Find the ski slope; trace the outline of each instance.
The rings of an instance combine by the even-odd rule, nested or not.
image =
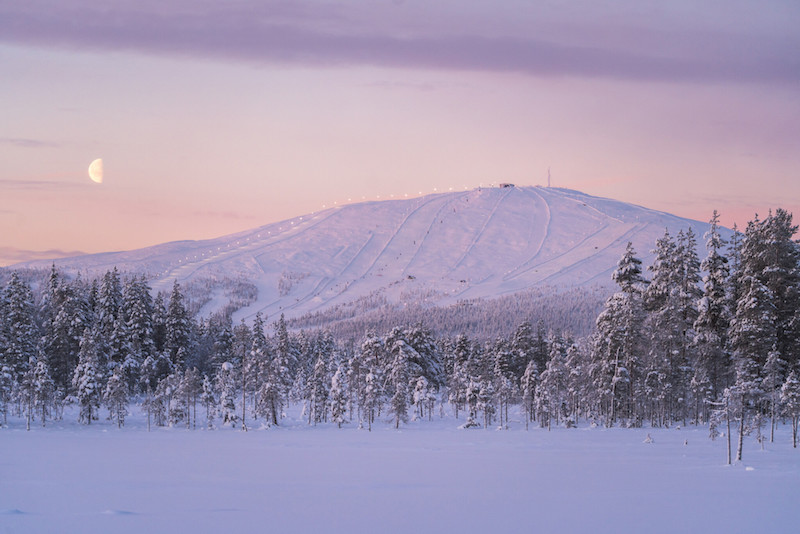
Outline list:
[[[352,302],[375,293],[395,302],[421,297],[431,304],[448,305],[461,299],[490,298],[542,285],[561,287],[611,284],[610,274],[629,240],[647,265],[656,239],[668,229],[673,236],[691,226],[697,235],[699,256],[705,256],[702,237],[709,225],[605,198],[594,197],[569,189],[531,187],[483,188],[469,191],[429,195],[418,198],[357,203],[302,216],[217,239],[169,243],[135,251],[99,254],[56,260],[58,267],[74,271],[103,272],[115,266],[124,271],[148,273],[154,291],[168,290],[176,279],[182,284],[198,280],[241,279],[256,285],[259,297],[233,318],[250,318],[260,311],[270,317],[284,312],[289,318]],[[216,293],[202,312],[212,312],[227,301]],[[50,260],[26,264],[49,269]]]

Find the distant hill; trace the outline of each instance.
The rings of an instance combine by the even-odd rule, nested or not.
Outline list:
[[[314,314],[317,318],[367,301],[380,301],[381,305],[448,306],[459,302],[507,296],[537,288],[565,289],[611,287],[610,275],[629,240],[647,265],[655,242],[668,229],[673,236],[691,226],[697,235],[699,257],[705,256],[703,236],[709,225],[634,205],[559,188],[509,186],[429,195],[418,198],[365,202],[329,209],[212,240],[175,242],[133,251],[96,254],[21,264],[13,267],[49,268],[53,262],[66,272],[102,273],[116,265],[121,271],[147,273],[155,290],[168,290],[175,279],[190,289],[203,314],[225,308],[238,309],[233,319],[249,318],[259,311],[271,317],[284,312],[289,319]]]

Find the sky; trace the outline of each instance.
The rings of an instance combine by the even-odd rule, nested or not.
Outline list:
[[[553,184],[702,220],[719,210],[724,224],[744,226],[753,216],[781,206],[800,215],[800,4],[796,0],[620,1],[427,0],[313,1],[95,0],[0,0],[0,265],[85,252],[128,250],[176,240],[213,238],[343,203],[469,189],[503,182],[546,186],[549,167]],[[95,184],[86,169],[96,157],[104,160],[104,182]]]

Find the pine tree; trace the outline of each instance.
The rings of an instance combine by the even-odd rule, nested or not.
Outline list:
[[[271,402],[273,409],[275,413],[274,399],[265,399],[263,404],[253,398],[259,390],[259,382],[263,380],[271,387],[270,377],[271,371],[270,366],[271,354],[265,334],[263,319],[259,311],[254,321],[251,337],[251,346],[249,352],[244,353],[241,363],[241,377],[242,403],[241,427],[243,431],[247,430],[246,418],[247,396],[249,393],[258,414],[264,413],[260,408]],[[266,396],[274,397],[273,389],[268,389]]]
[[[464,334],[460,334],[456,339],[453,349],[453,367],[451,370],[448,385],[449,394],[448,400],[453,407],[456,420],[459,416],[459,410],[463,408],[466,404],[466,390],[469,383],[468,369],[468,363],[471,359],[472,347],[470,341]]]
[[[206,411],[206,427],[209,431],[215,428],[216,407],[217,401],[212,383],[208,376],[205,376],[203,380],[201,399],[200,399],[204,406]]]
[[[423,375],[417,378],[414,384],[414,389],[412,395],[412,400],[414,408],[414,413],[413,420],[424,419],[430,393],[427,380]]]
[[[20,279],[17,272],[13,271],[10,279],[2,295],[2,322],[0,326],[0,366],[10,373],[12,382],[19,382],[24,374],[29,368],[29,362],[37,357],[37,340],[38,334],[35,322],[33,298],[30,287]]]
[[[559,424],[561,411],[564,404],[564,395],[566,387],[567,370],[565,366],[566,350],[563,340],[559,337],[554,337],[551,343],[550,357],[546,369],[542,372],[537,390],[537,408],[541,415],[540,422],[542,426],[546,425],[550,430],[553,418]]]
[[[165,347],[169,354],[173,365],[177,369],[182,369],[185,362],[180,358],[188,353],[191,333],[188,313],[183,302],[184,298],[177,280],[173,283],[173,288],[170,296],[165,319]],[[179,349],[184,349],[183,352]]]
[[[200,379],[200,374],[197,368],[187,368],[180,379],[176,395],[180,396],[185,412],[186,428],[196,428],[196,405],[198,398],[202,391],[202,383]]]
[[[516,328],[511,342],[512,358],[511,369],[516,377],[520,377],[524,374],[531,359],[533,359],[534,349],[534,342],[531,322],[525,321]]]
[[[2,411],[3,417],[3,425],[7,425],[7,418],[10,405],[12,401],[12,395],[14,384],[13,372],[10,366],[4,363],[0,365],[0,411]]]
[[[97,418],[97,413],[101,392],[101,388],[97,378],[97,371],[96,367],[98,358],[95,339],[96,333],[87,327],[81,339],[78,364],[73,374],[72,385],[75,391],[75,396],[80,406],[79,423],[90,424],[92,420]]]
[[[117,368],[111,376],[108,381],[103,395],[105,403],[109,410],[109,418],[116,421],[118,428],[124,426],[126,414],[128,416],[128,405],[129,401],[128,397],[127,386],[125,382],[123,369]]]
[[[238,422],[238,415],[236,411],[235,400],[236,395],[235,382],[235,367],[229,362],[224,362],[221,367],[217,377],[217,382],[216,387],[218,394],[220,409],[220,415],[223,425],[229,425],[235,429]]]
[[[500,426],[504,428],[508,428],[508,405],[513,402],[516,391],[514,385],[516,381],[513,370],[513,352],[506,342],[502,338],[495,341],[491,352],[494,360],[493,373],[494,387],[500,419]]]
[[[711,388],[709,400],[717,400],[723,391],[730,383],[729,371],[730,365],[729,355],[727,351],[727,331],[730,320],[729,306],[727,304],[727,287],[729,283],[728,258],[721,253],[726,243],[719,234],[719,213],[715,210],[709,224],[709,231],[705,234],[707,254],[701,265],[701,269],[707,273],[703,278],[703,293],[698,302],[698,316],[694,323],[695,337],[693,341],[697,355],[697,367],[696,376],[708,377]]]
[[[739,397],[738,404],[740,408],[739,445],[737,452],[737,460],[741,460],[742,449],[741,445],[744,433],[750,423],[760,421],[760,410],[764,395],[763,372],[767,356],[777,342],[774,298],[769,288],[762,283],[753,271],[754,266],[748,258],[756,257],[758,244],[755,240],[758,222],[748,224],[748,232],[743,249],[743,263],[740,277],[741,291],[735,314],[730,327],[730,337],[735,368],[735,383],[731,391]]]
[[[776,346],[773,346],[766,359],[763,371],[763,385],[765,400],[769,404],[770,418],[770,442],[774,442],[774,433],[776,425],[776,419],[780,412],[779,400],[780,392],[784,382],[786,364]]]
[[[586,403],[588,385],[586,379],[584,353],[575,342],[569,344],[567,351],[566,368],[567,369],[566,386],[566,394],[569,416],[567,422],[568,427],[575,427]]]
[[[33,383],[34,401],[37,413],[41,416],[41,423],[44,428],[47,417],[55,401],[55,385],[51,377],[50,371],[43,354],[36,363],[33,374]]]
[[[32,420],[35,418],[35,388],[35,371],[36,361],[32,357],[25,372],[22,376],[19,383],[19,402],[24,407],[26,419],[26,430],[30,432]]]
[[[329,391],[329,380],[328,379],[327,360],[330,356],[326,351],[325,347],[320,347],[310,380],[309,387],[309,396],[308,400],[309,408],[309,424],[316,424],[327,420],[327,411]]]
[[[522,403],[522,409],[526,416],[526,431],[529,427],[529,422],[534,421],[536,406],[536,393],[538,381],[538,375],[536,362],[530,359],[521,379]]]
[[[775,320],[776,349],[788,366],[783,373],[800,362],[800,245],[792,238],[798,232],[798,226],[793,224],[791,213],[779,208],[764,221],[756,236],[758,253],[755,258],[748,258],[748,262],[752,262],[751,271],[755,273],[770,291],[773,297]],[[750,253],[751,248],[745,244],[747,250],[742,253]],[[784,373],[781,379],[786,379]]]
[[[140,380],[140,368],[144,361],[156,353],[154,338],[153,317],[154,311],[150,289],[144,277],[129,279],[124,286],[123,295],[123,304],[127,352],[127,357],[123,364],[128,387],[132,392]]]
[[[630,423],[637,424],[640,384],[642,372],[640,368],[644,344],[644,313],[642,295],[645,282],[641,275],[641,262],[636,256],[632,246],[630,242],[611,278],[619,285],[620,290],[606,301],[605,307],[598,317],[592,347],[590,374],[595,395],[594,403],[597,414],[605,418],[607,427],[613,425],[619,417],[628,419]]]
[[[399,428],[401,422],[406,423],[408,419],[408,407],[409,393],[408,388],[411,377],[409,370],[409,363],[415,352],[403,339],[398,339],[390,349],[392,360],[391,366],[388,371],[387,376],[389,386],[389,390],[392,394],[389,404],[389,408],[395,419],[395,428]]]
[[[43,350],[47,358],[56,387],[65,391],[69,389],[74,370],[78,364],[81,340],[84,332],[92,323],[85,289],[81,280],[77,279],[71,284],[57,278],[53,292],[47,299],[48,312],[44,327]],[[94,335],[94,347],[95,355],[94,372],[98,378],[102,377],[103,372],[99,340],[103,339],[98,334]]]
[[[789,374],[781,389],[781,399],[782,413],[791,419],[793,447],[797,448],[798,426],[800,419],[800,378],[796,370],[792,370]]]
[[[343,424],[347,423],[346,415],[347,407],[347,394],[346,390],[345,373],[340,365],[331,378],[330,400],[331,418],[337,425],[339,429]]]
[[[272,367],[273,380],[277,383],[279,399],[277,405],[284,406],[288,405],[289,399],[289,394],[292,384],[291,372],[297,368],[297,352],[291,341],[286,325],[283,312],[275,325],[276,338],[275,349],[275,356]]]

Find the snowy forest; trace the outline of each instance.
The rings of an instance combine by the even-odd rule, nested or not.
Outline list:
[[[259,314],[252,323],[235,323],[224,313],[205,318],[191,317],[182,288],[176,281],[170,293],[153,295],[145,277],[109,271],[98,279],[69,278],[54,267],[44,282],[31,284],[22,274],[11,270],[0,299],[0,412],[4,426],[12,416],[43,426],[64,416],[65,406],[73,405],[81,423],[89,424],[105,416],[121,427],[133,409],[146,413],[148,425],[241,429],[280,425],[289,405],[300,405],[308,425],[329,424],[370,429],[378,417],[399,427],[409,421],[454,416],[463,428],[504,428],[517,419],[527,427],[625,426],[706,425],[712,438],[724,433],[729,439],[738,437],[736,456],[741,460],[743,436],[752,434],[760,441],[773,439],[776,425],[790,422],[795,447],[800,407],[800,251],[790,213],[779,209],[762,220],[754,219],[728,243],[721,238],[716,211],[705,239],[707,254],[698,258],[697,237],[690,228],[673,237],[667,233],[654,244],[655,262],[645,268],[630,243],[612,274],[618,290],[605,301],[590,335],[578,337],[541,320],[521,322],[511,334],[486,341],[468,330],[456,336],[438,334],[422,323],[393,326],[381,333],[367,332],[359,339],[335,336],[330,330],[294,330],[282,316],[270,323]]]

